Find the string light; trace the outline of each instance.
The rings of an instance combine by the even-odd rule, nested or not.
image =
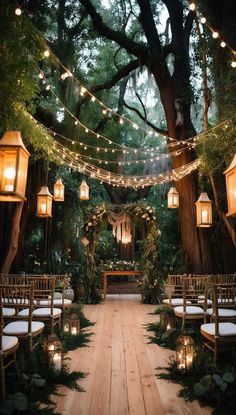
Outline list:
[[[16,16],[20,16],[22,14],[22,10],[20,8],[16,8],[15,10],[15,14]]]
[[[44,56],[44,57],[48,58],[50,55],[50,51],[47,49],[43,52]]]

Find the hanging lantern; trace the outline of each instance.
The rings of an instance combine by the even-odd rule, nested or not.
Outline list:
[[[168,208],[178,208],[179,206],[179,194],[175,187],[171,187],[168,193]]]
[[[49,335],[46,345],[46,349],[49,360],[49,361],[53,366],[54,371],[56,372],[60,372],[62,368],[62,364],[63,356],[62,346],[61,342],[55,333]]]
[[[21,136],[20,132],[16,131],[9,131],[5,133],[0,141],[0,201],[5,202],[17,202],[26,200],[25,197],[26,183],[27,179],[28,163],[29,153],[25,147],[23,142]]]
[[[54,185],[54,193],[53,197],[54,201],[59,202],[65,201],[64,200],[64,186],[62,182],[61,178],[59,178]]]
[[[197,226],[200,227],[210,227],[212,224],[212,203],[209,198],[206,192],[202,192],[199,198],[195,204],[196,204],[197,222]]]
[[[181,335],[177,338],[176,345],[176,358],[177,368],[180,370],[187,370],[191,368],[193,364],[194,346],[194,342],[192,338],[190,336],[186,335]]]
[[[226,180],[227,199],[228,207],[228,211],[227,216],[235,216],[236,214],[236,153],[230,165],[226,171],[224,172]]]
[[[85,180],[83,180],[80,185],[80,200],[89,200],[89,186],[87,184]]]
[[[50,193],[47,186],[43,186],[37,196],[37,211],[36,215],[39,217],[51,217],[52,215],[52,200],[53,196]]]

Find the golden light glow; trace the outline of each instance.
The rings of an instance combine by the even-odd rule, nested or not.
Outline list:
[[[203,192],[199,197],[198,201],[194,204],[196,204],[197,224],[198,227],[208,227],[212,226],[212,203],[209,198],[206,192]]]
[[[54,185],[54,193],[53,197],[54,201],[60,202],[64,201],[64,186],[62,182],[61,178],[59,178]]]
[[[38,217],[42,217],[44,218],[53,216],[52,215],[52,201],[53,197],[50,193],[47,186],[42,186],[44,187],[41,187],[40,191],[37,196],[37,210],[36,214]]]
[[[168,193],[168,208],[178,208],[179,206],[179,194],[175,187],[171,187]]]
[[[0,201],[7,202],[16,202],[25,200],[25,194],[27,177],[28,163],[29,154],[23,143],[20,132],[14,131],[6,132],[0,141]]]
[[[228,211],[227,216],[236,216],[236,153],[230,165],[227,170],[224,171],[226,182],[227,200],[228,206]]]
[[[83,180],[80,185],[80,200],[89,200],[89,186],[87,184],[85,180]]]

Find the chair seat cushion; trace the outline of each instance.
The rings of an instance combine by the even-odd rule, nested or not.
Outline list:
[[[3,317],[10,317],[15,315],[16,311],[15,309],[11,308],[9,308],[3,307],[2,311],[3,313]]]
[[[236,317],[236,310],[230,309],[226,309],[218,308],[218,316],[221,317]],[[211,308],[209,308],[206,313],[207,315],[212,316],[213,312],[213,309]]]
[[[62,298],[60,299],[55,299],[54,297],[53,305],[59,306],[61,305],[62,307],[63,303],[63,299]],[[51,300],[40,300],[39,303],[41,305],[49,305],[51,304]],[[64,305],[69,305],[73,302],[71,300],[65,299],[64,300]]]
[[[220,323],[219,324],[219,336],[224,337],[236,336],[236,324],[229,322],[222,322]],[[208,323],[201,325],[201,332],[205,333],[209,335],[214,336],[215,334],[215,323]]]
[[[183,298],[175,298],[171,299],[171,304],[174,306],[183,305]],[[164,299],[163,302],[163,304],[168,304],[169,306],[170,302],[169,299]],[[191,302],[189,301],[187,301],[187,304],[191,304]]]
[[[18,344],[18,338],[14,336],[7,336],[3,335],[2,338],[2,350],[5,352],[14,347]]]
[[[16,321],[8,324],[3,328],[3,333],[7,335],[26,335],[28,332],[28,321]],[[32,321],[32,327],[31,332],[34,333],[43,329],[44,328],[44,324],[45,323],[41,322]]]
[[[3,304],[18,304],[22,305],[27,304],[25,305],[29,304],[29,300],[25,298],[26,299],[14,298],[3,298],[2,301]]]
[[[42,308],[35,309],[32,314],[33,314],[34,317],[50,317],[51,313],[51,308],[46,307],[42,307]],[[25,310],[21,310],[17,315],[23,317],[25,317],[29,315],[29,309],[23,309]],[[58,308],[53,308],[53,316],[60,316],[60,315],[62,312],[62,310]]]
[[[200,299],[196,302],[199,304],[204,304],[205,300],[204,299]],[[212,300],[208,299],[207,300],[207,305],[212,305]]]
[[[197,306],[187,306],[185,312],[184,311],[184,307],[182,306],[177,306],[179,307],[175,307],[174,310],[175,314],[180,314],[195,315],[199,315],[203,316],[204,312],[202,308]]]

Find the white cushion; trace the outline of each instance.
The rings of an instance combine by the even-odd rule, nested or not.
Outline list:
[[[40,308],[33,311],[33,316],[38,317],[50,317],[51,313],[51,308],[43,307],[44,308]],[[29,309],[23,309],[25,310],[21,310],[17,315],[22,317],[22,316],[24,317],[29,315]],[[53,308],[53,316],[56,316],[61,314],[62,310],[58,308]]]
[[[179,305],[183,305],[183,298],[174,298],[172,299],[171,300],[171,305],[177,306]],[[164,304],[168,304],[169,306],[170,302],[169,299],[164,299],[163,302]],[[191,302],[190,301],[186,301],[187,304],[191,304]]]
[[[7,308],[3,307],[2,311],[3,313],[3,317],[7,317],[14,316],[16,312],[16,310],[12,308]]]
[[[21,304],[19,305],[29,304],[29,300],[27,299],[23,299],[17,298],[19,299],[11,298],[3,298],[2,301],[5,304]]]
[[[186,314],[199,315],[197,314],[203,315],[204,313],[203,309],[201,307],[195,306],[187,306],[185,312],[183,306],[177,306],[179,307],[175,307],[174,310],[175,314]]]
[[[15,335],[20,334],[18,335],[23,335],[28,333],[28,321],[17,321],[7,324],[3,329],[3,333],[7,335]],[[32,325],[31,332],[33,333],[38,331],[44,328],[44,323],[40,322],[32,321]]]
[[[204,304],[205,302],[205,300],[204,299],[200,299],[196,302],[199,304]],[[208,299],[207,300],[207,305],[212,305],[212,300]]]
[[[63,299],[54,299],[53,304],[53,305],[57,305],[58,306],[63,305]],[[49,300],[40,300],[39,303],[41,305],[50,305],[51,303],[51,301]],[[71,300],[65,299],[64,300],[64,305],[69,305],[73,302]]]
[[[5,352],[14,347],[18,344],[18,338],[14,336],[7,336],[3,335],[2,338],[2,350]]]
[[[219,323],[219,336],[223,337],[232,336],[236,336],[236,324],[229,322],[223,322]],[[201,325],[201,331],[213,336],[215,335],[215,323],[209,323]]]
[[[218,316],[221,317],[235,317],[236,315],[236,310],[230,309],[224,309],[218,308]],[[206,314],[210,316],[212,316],[213,312],[213,309],[211,308],[207,310]]]

